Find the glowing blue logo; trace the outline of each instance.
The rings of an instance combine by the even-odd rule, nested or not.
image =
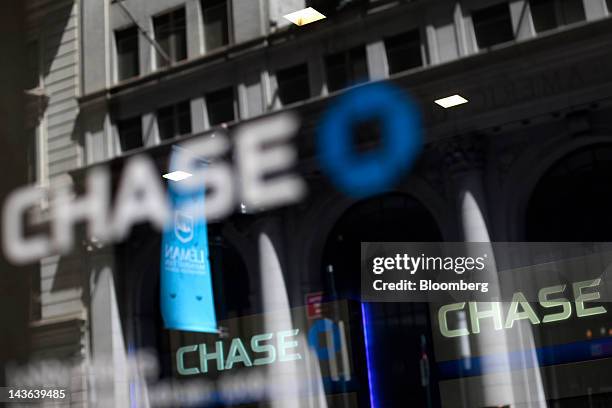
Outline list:
[[[341,347],[340,331],[338,325],[329,319],[319,319],[313,324],[308,333],[308,342],[310,346],[316,353],[319,359],[324,360],[329,360],[332,354],[339,352]],[[331,348],[328,346],[320,344],[320,334],[331,332],[333,341]]]
[[[420,114],[415,103],[400,90],[387,84],[377,83],[351,89],[341,96],[336,104],[331,107],[324,116],[318,134],[317,141],[321,167],[326,171],[339,189],[356,198],[381,193],[393,187],[412,166],[422,147],[422,131]],[[382,131],[382,143],[379,149],[364,153],[356,153],[352,139],[355,125],[376,119],[380,123]]]

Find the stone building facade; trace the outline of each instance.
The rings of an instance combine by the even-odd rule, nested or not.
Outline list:
[[[512,0],[328,1],[326,21],[301,28],[293,27],[281,16],[315,2],[300,0],[76,0],[36,1],[27,2],[28,56],[39,74],[32,83],[27,129],[31,137],[32,182],[47,186],[82,182],[83,172],[100,163],[119,169],[126,158],[142,153],[151,155],[163,169],[172,145],[193,137],[235,127],[284,111],[295,111],[302,122],[298,136],[299,170],[310,186],[307,198],[298,205],[255,214],[240,213],[210,227],[211,243],[241,259],[228,269],[242,270],[232,277],[246,281],[242,302],[229,294],[227,318],[266,312],[265,288],[281,284],[287,307],[304,306],[304,294],[330,290],[325,271],[342,252],[342,236],[384,241],[377,227],[397,241],[609,241],[604,209],[612,198],[604,173],[612,161],[612,4],[606,0],[544,1]],[[74,359],[84,365],[97,357],[121,355],[135,346],[164,350],[157,339],[157,278],[151,276],[159,259],[159,237],[144,227],[135,231],[129,241],[116,246],[101,246],[86,240],[68,256],[52,256],[39,262],[40,281],[32,303],[32,340],[36,358]],[[355,200],[334,189],[318,165],[314,148],[317,123],[338,94],[356,80],[387,81],[410,94],[423,110],[425,148],[415,168],[392,192],[375,198]],[[516,396],[543,392],[549,402],[580,398],[570,387],[569,374],[557,367],[553,381],[533,373],[437,385],[434,402],[442,406],[542,406]],[[74,374],[72,406],[87,406],[93,396],[85,374]],[[384,312],[390,334],[406,314],[428,319],[428,310]],[[458,93],[470,103],[445,111],[432,101]],[[115,406],[129,406],[129,388],[117,382],[113,389]],[[592,387],[602,393],[606,385],[585,370]],[[42,203],[36,219],[44,225],[49,203]],[[399,399],[392,387],[385,391],[388,405]],[[424,401],[428,392],[417,386],[415,401]],[[395,226],[383,214],[401,214]],[[412,329],[425,333],[429,324],[423,321]],[[118,373],[125,368],[120,358],[113,360]]]

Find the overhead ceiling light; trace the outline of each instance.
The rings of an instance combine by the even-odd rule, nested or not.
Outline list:
[[[284,18],[299,26],[301,26],[315,22],[326,18],[326,16],[322,14],[313,8],[309,7],[286,15],[285,14]]]
[[[174,181],[181,181],[193,176],[192,174],[187,172],[181,171],[175,171],[163,175],[162,177]]]
[[[467,103],[468,103],[468,100],[463,97],[459,95],[455,94],[455,95],[450,96],[433,101],[440,106],[444,108],[449,108]]]

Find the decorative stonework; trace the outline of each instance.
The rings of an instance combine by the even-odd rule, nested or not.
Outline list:
[[[444,164],[446,167],[446,171],[453,175],[456,175],[466,171],[477,169],[482,169],[485,163],[485,146],[486,140],[483,134],[471,134],[469,135],[461,135],[439,142],[438,147],[442,154]]]
[[[531,145],[533,148],[533,143],[530,144],[528,139],[522,139],[524,140],[519,140],[507,146],[501,148],[496,154],[496,158],[495,163],[497,168],[498,180],[499,184],[503,185],[506,178],[510,170],[524,153]]]

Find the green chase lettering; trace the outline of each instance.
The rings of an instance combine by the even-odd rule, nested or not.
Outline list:
[[[538,303],[547,313],[540,318],[530,303],[522,292],[515,292],[503,320],[501,302],[467,302],[467,309],[466,302],[455,303],[442,306],[437,313],[440,332],[445,338],[452,338],[481,333],[481,321],[488,321],[492,323],[495,330],[511,329],[517,320],[529,320],[532,325],[544,324],[566,320],[572,316],[572,303],[575,303],[576,316],[580,318],[607,313],[605,306],[587,306],[585,302],[591,302],[600,299],[600,294],[595,288],[601,283],[601,279],[594,279],[571,284],[575,302],[571,302],[563,295],[567,285],[557,285],[540,289],[538,293]],[[462,327],[449,327],[448,315],[452,313],[462,313],[468,315],[468,319],[457,319],[461,321],[469,321],[469,328],[467,323]]]
[[[300,345],[298,340],[299,328],[275,333],[266,333],[253,336],[248,343],[239,338],[232,339],[227,353],[225,355],[223,341],[218,341],[212,346],[205,344],[183,346],[176,351],[176,358],[177,370],[180,375],[189,375],[204,374],[209,371],[209,364],[216,362],[217,371],[229,370],[238,366],[246,367],[268,365],[273,364],[278,361],[283,362],[301,360],[302,356],[295,350]],[[199,360],[199,366],[185,367],[185,357],[186,353],[197,353]]]

